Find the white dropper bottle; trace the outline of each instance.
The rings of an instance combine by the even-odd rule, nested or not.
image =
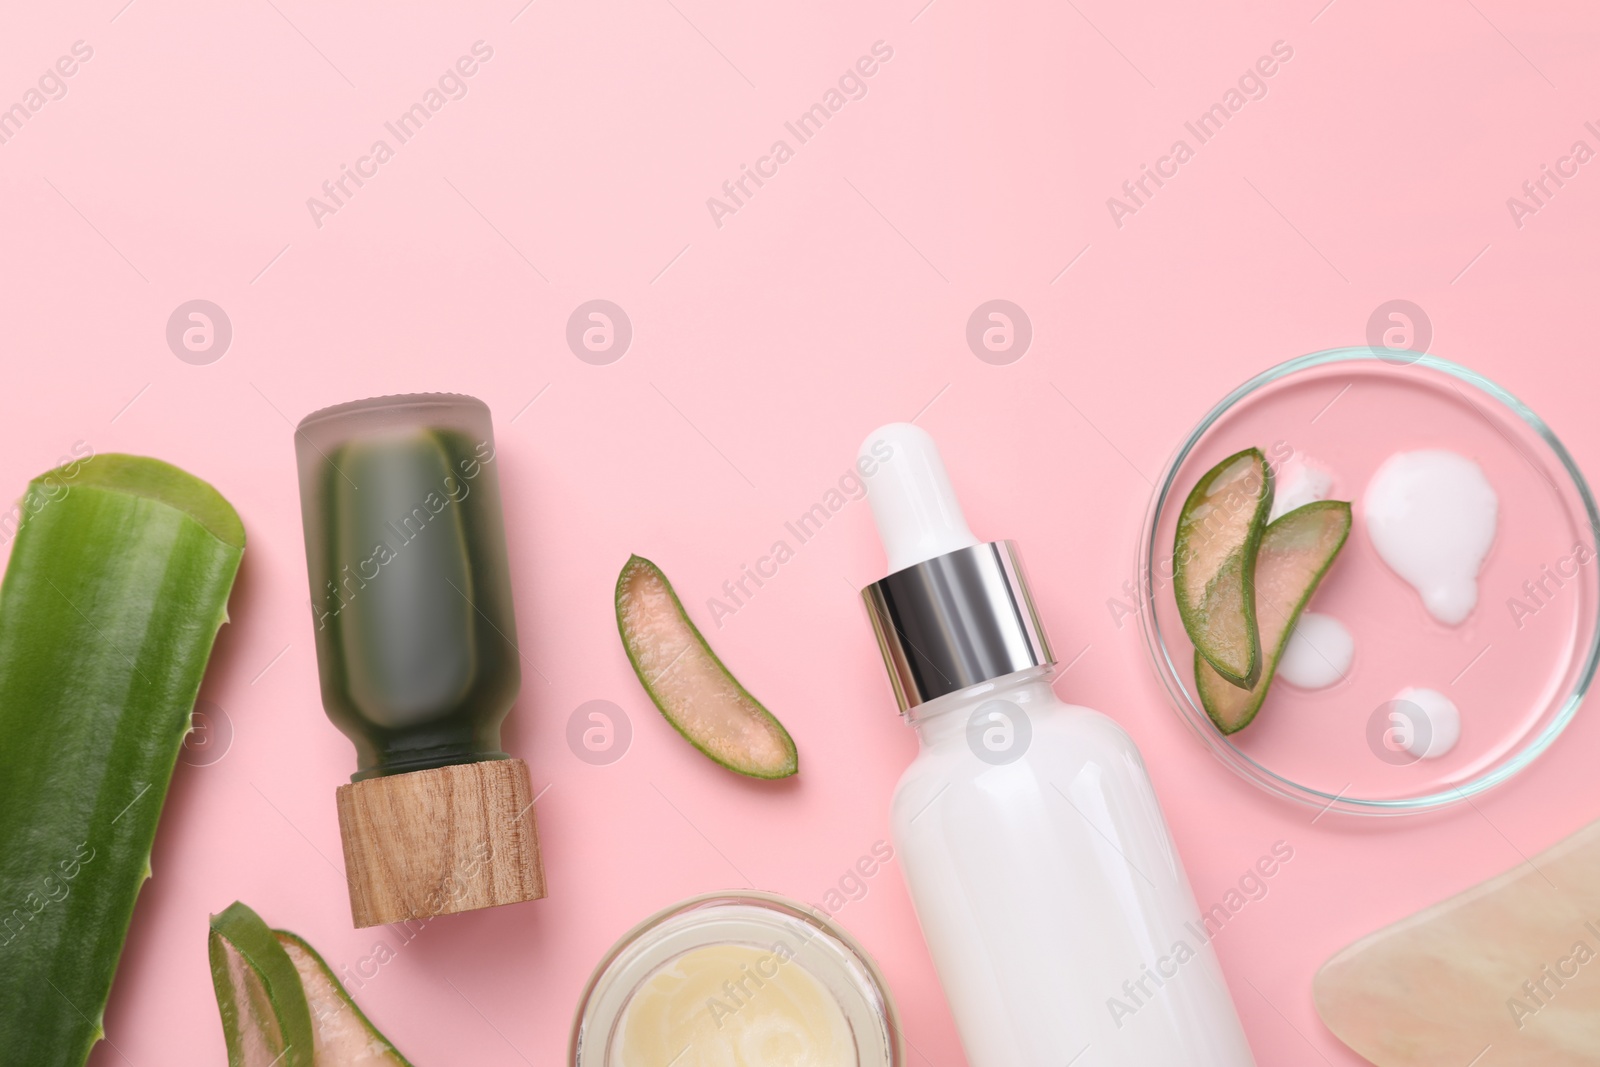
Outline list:
[[[919,736],[919,753],[896,787],[891,824],[907,885],[971,1067],[1251,1067],[1253,1060],[1209,939],[1216,930],[1201,917],[1137,749],[1120,726],[1096,711],[1059,702],[1049,684],[1055,664],[1011,542],[979,542],[969,529],[931,436],[911,424],[892,424],[873,431],[861,448],[870,501],[892,573],[863,592],[902,713]]]

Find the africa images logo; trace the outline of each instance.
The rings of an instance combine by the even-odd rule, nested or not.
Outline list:
[[[780,167],[794,158],[797,146],[803,145],[820,133],[824,125],[849,102],[864,99],[868,92],[867,81],[895,56],[894,49],[883,40],[878,40],[871,46],[871,55],[862,56],[842,73],[835,84],[824,92],[820,101],[813,104],[793,120],[784,123],[784,129],[794,140],[794,146],[785,138],[776,139],[765,154],[756,159],[753,167],[741,163],[739,175],[724,182],[721,189],[722,197],[709,197],[705,203],[717,229],[723,228],[725,216],[736,215],[766,182],[778,175]]]
[[[1261,55],[1222,95],[1220,99],[1184,125],[1185,131],[1195,139],[1195,145],[1181,137],[1174,141],[1168,153],[1157,158],[1153,167],[1142,163],[1139,176],[1122,182],[1124,198],[1113,196],[1107,198],[1106,204],[1111,220],[1118,229],[1124,227],[1126,217],[1137,214],[1168,181],[1178,176],[1181,167],[1195,157],[1198,148],[1220,134],[1224,126],[1250,102],[1264,99],[1269,93],[1268,81],[1294,56],[1294,48],[1283,39],[1272,43],[1269,55]]]
[[[364,184],[378,175],[380,166],[395,158],[397,147],[407,143],[421,132],[425,124],[449,102],[462,100],[469,92],[468,80],[478,73],[481,65],[494,57],[494,48],[479,39],[471,47],[471,55],[462,55],[436,79],[436,83],[425,90],[421,97],[398,115],[395,120],[384,123],[384,129],[394,138],[394,145],[384,138],[374,139],[367,154],[357,158],[353,167],[341,163],[338,176],[322,183],[322,197],[312,196],[305,202],[316,229],[323,229],[325,217],[337,214]]]

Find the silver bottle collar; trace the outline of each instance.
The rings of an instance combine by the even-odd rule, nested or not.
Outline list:
[[[902,569],[864,588],[862,594],[902,713],[941,696],[1012,673],[1055,662],[1026,582],[1014,541],[996,541],[960,549]]]

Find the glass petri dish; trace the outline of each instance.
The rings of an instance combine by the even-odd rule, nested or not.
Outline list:
[[[630,1011],[652,980],[691,954],[708,947],[735,946],[752,950],[741,958],[755,962],[753,968],[728,968],[730,981],[744,980],[745,1003],[756,1005],[763,989],[749,974],[753,970],[770,981],[779,968],[796,967],[804,972],[802,985],[831,1001],[842,1021],[844,1052],[835,1051],[829,1067],[904,1067],[905,1058],[897,1012],[883,976],[864,948],[821,912],[788,898],[756,890],[705,894],[678,903],[644,920],[622,937],[599,963],[578,1003],[569,1048],[569,1067],[632,1067],[640,1063],[700,1064],[688,1047],[630,1052]],[[738,988],[720,992],[715,1010],[707,999],[708,1024],[725,1024],[730,1016],[713,1013],[743,1009]],[[747,1057],[739,1062],[762,1067],[760,1060]],[[674,970],[671,981],[686,980]]]
[[[1140,623],[1153,667],[1179,714],[1223,763],[1269,793],[1324,810],[1371,815],[1399,815],[1441,808],[1491,789],[1524,769],[1553,743],[1574,716],[1592,681],[1600,651],[1600,566],[1595,555],[1600,515],[1581,472],[1550,428],[1516,397],[1479,374],[1438,357],[1361,346],[1315,353],[1273,367],[1236,388],[1213,407],[1177,448],[1153,490],[1137,553]],[[1352,501],[1355,518],[1348,540],[1307,609],[1341,621],[1355,640],[1351,666],[1327,688],[1302,690],[1277,677],[1256,720],[1234,735],[1224,735],[1211,723],[1195,693],[1192,646],[1180,621],[1172,589],[1172,551],[1178,512],[1197,479],[1223,457],[1254,445],[1277,471],[1295,462],[1312,464],[1333,478],[1325,497]],[[1427,612],[1417,591],[1379,558],[1366,528],[1362,497],[1371,476],[1392,453],[1447,448],[1477,462],[1500,502],[1494,542],[1478,574],[1477,606],[1458,626],[1439,623]],[[1417,731],[1431,729],[1424,708],[1395,700],[1412,686],[1441,692],[1460,710],[1460,740],[1443,755],[1418,758]]]

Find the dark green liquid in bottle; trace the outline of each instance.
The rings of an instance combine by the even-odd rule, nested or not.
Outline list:
[[[300,437],[302,491],[308,564],[323,702],[328,716],[356,745],[359,779],[505,757],[500,748],[500,727],[520,688],[520,670],[493,443],[487,409],[469,398],[426,396],[350,404],[308,417]],[[435,403],[452,409],[430,423]],[[463,421],[481,422],[480,432],[458,428]],[[356,432],[339,433],[342,414]]]

